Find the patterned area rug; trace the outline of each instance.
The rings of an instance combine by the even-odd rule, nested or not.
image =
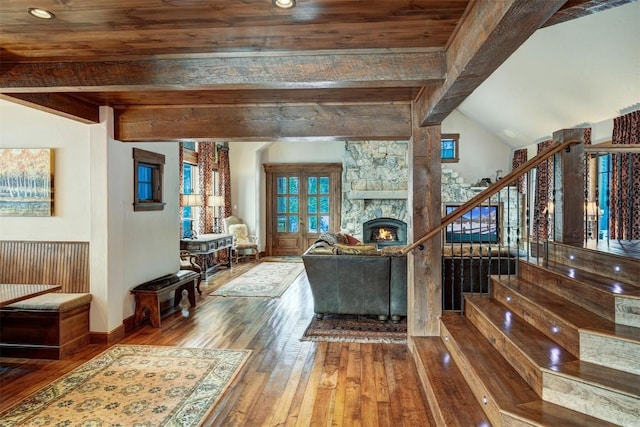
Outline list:
[[[303,264],[287,262],[263,262],[230,282],[209,295],[217,296],[238,297],[266,297],[275,298],[280,297],[304,269]]]
[[[251,350],[215,350],[172,347],[116,345],[20,402],[0,415],[0,425],[7,426],[22,425],[41,426],[199,426],[246,362]]]
[[[300,340],[309,341],[348,342],[371,343],[382,343],[407,344],[407,327],[406,318],[403,318],[399,323],[394,323],[389,320],[385,321],[379,321],[376,316],[351,315],[339,314],[326,314],[322,320],[319,320],[314,317]]]

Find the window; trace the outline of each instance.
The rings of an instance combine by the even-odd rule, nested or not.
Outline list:
[[[133,200],[134,211],[147,211],[164,210],[164,205],[162,197],[163,169],[165,161],[165,156],[163,155],[136,148],[133,148],[134,170],[134,202]]]
[[[198,194],[198,168],[196,165],[188,163],[183,163],[183,194]],[[196,213],[196,206],[183,206],[182,219],[182,235],[186,238],[190,237],[190,231],[193,229],[198,229],[199,219]]]
[[[459,160],[459,134],[441,134],[441,163],[457,163]]]

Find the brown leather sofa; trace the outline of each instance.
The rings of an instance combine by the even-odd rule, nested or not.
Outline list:
[[[327,313],[345,314],[374,315],[381,320],[391,319],[395,322],[407,314],[406,256],[387,256],[376,250],[366,250],[358,251],[356,247],[350,247],[346,245],[319,245],[315,243],[302,256],[314,300],[314,311],[320,320]]]

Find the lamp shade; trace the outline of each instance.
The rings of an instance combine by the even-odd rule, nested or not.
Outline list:
[[[207,200],[207,204],[208,206],[217,207],[224,206],[224,198],[221,196],[208,196]]]
[[[598,215],[602,215],[603,212],[598,207],[595,201],[587,201],[585,205],[585,211],[588,216],[594,217]]]
[[[182,202],[182,206],[202,206],[202,198],[200,194],[182,194],[181,197]]]

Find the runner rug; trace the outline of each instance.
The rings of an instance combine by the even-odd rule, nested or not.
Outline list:
[[[303,264],[292,262],[262,262],[255,267],[238,277],[209,295],[217,296],[238,297],[266,297],[275,298],[280,297],[304,269]]]
[[[341,314],[326,314],[322,320],[319,320],[314,317],[305,331],[301,340],[308,341],[347,342],[372,343],[382,343],[407,344],[407,327],[406,318],[403,318],[399,323],[394,323],[389,320],[385,321],[378,320],[376,316],[355,315]]]
[[[172,347],[116,345],[28,397],[0,415],[1,425],[102,426],[199,426],[241,369],[250,354],[251,350],[216,350]]]

